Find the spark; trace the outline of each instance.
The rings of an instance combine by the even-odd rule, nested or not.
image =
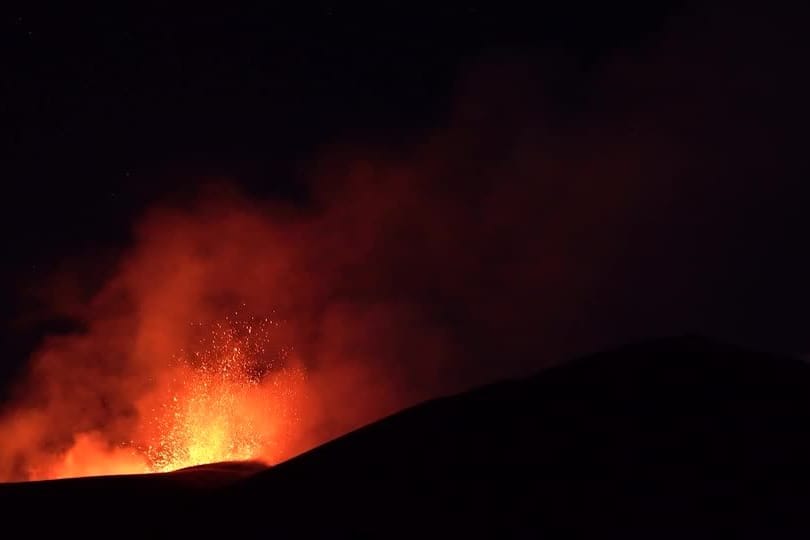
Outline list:
[[[181,350],[167,361],[164,375],[155,376],[156,387],[144,409],[145,414],[136,438],[123,441],[110,441],[78,434],[75,443],[51,470],[36,472],[37,479],[106,474],[165,472],[208,463],[246,460],[272,462],[285,451],[285,438],[299,420],[294,401],[303,380],[303,372],[287,364],[289,348],[279,344],[275,330],[279,327],[266,320],[234,315],[212,325],[191,324],[203,332],[195,346]]]

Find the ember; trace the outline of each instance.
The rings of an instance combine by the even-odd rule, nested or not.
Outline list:
[[[275,462],[284,452],[283,441],[297,419],[295,403],[304,382],[304,372],[293,365],[287,348],[274,343],[274,331],[279,324],[271,319],[240,318],[235,314],[211,326],[196,324],[200,337],[194,345],[167,362],[166,371],[140,405],[143,413],[132,440],[110,441],[96,433],[80,433],[75,436],[73,445],[47,466],[29,471],[32,480],[93,475],[162,472],[214,462],[249,460]]]
[[[153,403],[150,444],[145,451],[153,469],[163,471],[219,461],[250,460],[274,461],[278,450],[278,440],[283,434],[284,427],[295,421],[296,413],[292,404],[299,389],[303,373],[284,364],[289,352],[283,347],[273,350],[272,335],[277,323],[268,319],[256,320],[234,320],[227,318],[225,324],[217,323],[210,335],[201,339],[199,348],[177,358],[176,369],[170,382],[157,396],[150,399]]]

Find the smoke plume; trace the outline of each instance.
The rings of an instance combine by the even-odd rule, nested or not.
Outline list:
[[[325,149],[313,166],[307,202],[300,204],[255,200],[227,182],[210,185],[193,200],[151,207],[135,226],[131,246],[88,300],[69,303],[81,330],[50,337],[39,347],[0,422],[0,480],[157,470],[164,464],[188,464],[209,457],[279,461],[418,401],[502,377],[526,374],[572,354],[638,335],[720,328],[695,317],[712,309],[700,295],[726,274],[719,260],[743,262],[733,240],[744,218],[763,196],[754,174],[764,161],[788,162],[794,158],[779,144],[760,145],[762,137],[741,138],[732,120],[763,90],[753,84],[728,97],[728,80],[757,82],[751,66],[725,62],[726,47],[696,46],[668,34],[649,56],[616,55],[589,73],[561,70],[558,64],[519,60],[483,60],[461,81],[453,110],[418,143],[395,149],[348,143]],[[215,451],[194,458],[195,443]],[[166,448],[180,441],[182,460]],[[724,72],[706,68],[712,60],[728,68]]]

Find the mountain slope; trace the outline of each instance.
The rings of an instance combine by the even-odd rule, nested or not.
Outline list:
[[[682,537],[684,528],[719,526],[776,535],[773,526],[790,524],[794,532],[805,525],[803,516],[810,499],[810,366],[798,360],[751,352],[697,338],[680,338],[639,344],[577,360],[527,379],[505,382],[420,405],[349,434],[276,467],[204,489],[178,483],[177,474],[127,479],[91,479],[32,485],[0,486],[0,502],[6,510],[47,506],[50,515],[84,516],[58,523],[74,523],[84,535],[111,532],[91,519],[99,512],[146,534],[174,531],[236,534],[261,532],[278,537],[368,535],[387,537],[529,535],[551,532],[599,534],[619,530]],[[54,523],[36,523],[47,530]]]

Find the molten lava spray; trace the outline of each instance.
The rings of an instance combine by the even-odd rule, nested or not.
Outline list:
[[[247,321],[233,321],[229,316],[224,324],[218,322],[209,337],[201,339],[200,350],[192,351],[178,358],[169,383],[158,395],[148,397],[146,409],[155,415],[150,417],[152,440],[157,439],[157,444],[150,444],[145,452],[153,469],[166,470],[220,461],[261,459],[272,461],[278,457],[280,444],[296,414],[294,402],[304,373],[284,362],[288,359],[287,351],[272,342],[273,321],[266,319]]]
[[[285,455],[285,438],[295,427],[297,411],[296,404],[304,382],[304,372],[292,362],[288,349],[274,340],[279,323],[268,318],[241,318],[235,313],[212,325],[190,323],[199,333],[198,341],[174,357],[166,359],[166,365],[154,382],[154,387],[138,403],[139,419],[129,440],[112,443],[96,432],[77,433],[69,449],[55,454],[49,462],[28,470],[31,479],[39,479],[111,474],[162,472],[213,462],[247,460],[274,462]]]

